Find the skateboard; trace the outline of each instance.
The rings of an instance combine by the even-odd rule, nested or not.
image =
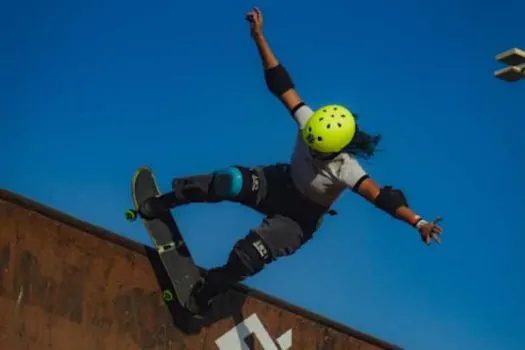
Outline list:
[[[157,218],[150,220],[142,218],[138,212],[139,204],[146,199],[161,194],[152,170],[146,167],[141,167],[135,173],[132,179],[131,191],[134,209],[129,209],[126,213],[126,219],[134,222],[137,218],[141,218],[168,275],[171,282],[172,288],[163,290],[162,293],[164,301],[168,303],[178,300],[179,304],[185,309],[192,289],[192,286],[201,279],[200,272],[194,261],[181,233],[171,212],[167,211]]]

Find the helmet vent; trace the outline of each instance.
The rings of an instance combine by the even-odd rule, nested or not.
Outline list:
[[[342,127],[342,124],[341,123],[337,123],[338,127]]]
[[[327,124],[327,128],[328,130],[331,126],[331,124]]]
[[[319,136],[320,137],[317,137],[318,142],[319,141],[322,141],[323,139],[323,138]]]

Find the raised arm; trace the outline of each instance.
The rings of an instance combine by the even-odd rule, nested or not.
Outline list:
[[[262,12],[257,8],[255,8],[247,14],[246,18],[250,24],[251,32],[252,37],[256,45],[263,64],[265,80],[267,86],[271,93],[278,97],[291,114],[303,103],[295,89],[293,82],[287,71],[274,55],[262,31],[263,19]]]

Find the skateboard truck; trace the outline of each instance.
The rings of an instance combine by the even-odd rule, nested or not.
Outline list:
[[[157,252],[160,254],[158,255],[162,254],[167,253],[173,250],[181,248],[183,245],[184,247],[184,242],[182,241],[178,241],[180,242],[171,242],[161,245],[160,244],[157,248]]]

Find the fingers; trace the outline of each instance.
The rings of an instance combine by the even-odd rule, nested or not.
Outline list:
[[[427,245],[430,244],[431,239],[432,240],[434,241],[438,244],[442,243],[441,242],[440,236],[442,232],[442,230],[440,226],[438,226],[438,223],[442,221],[444,219],[441,217],[437,217],[431,224],[432,224],[432,226],[429,234],[424,236],[426,236],[426,241],[428,241]]]
[[[436,232],[441,233],[442,231],[441,227],[438,225],[443,219],[442,217],[438,217],[432,222],[433,226],[433,231],[436,230]]]
[[[421,238],[422,238],[423,242],[428,246],[430,245],[432,240],[439,244],[441,243],[439,236],[435,235],[436,234],[432,234],[426,235],[428,234],[423,234]]]
[[[257,7],[254,7],[252,12],[253,12],[256,19],[256,20],[260,22],[262,19],[262,14],[261,10]]]
[[[430,235],[429,235],[431,239],[435,241],[438,244],[442,243],[441,242],[440,236],[442,232],[442,229],[438,226],[434,224],[431,229]]]
[[[433,237],[435,237],[434,239],[437,243],[441,243],[440,236],[442,233],[442,228],[436,224],[434,224],[432,228],[432,233]]]
[[[259,8],[255,7],[246,15],[246,18],[249,22],[258,24],[262,22],[262,13]]]
[[[431,241],[433,241],[437,243],[437,244],[441,244],[441,241],[440,236],[442,232],[442,230],[438,225],[434,224],[430,224],[431,226],[423,230],[421,234],[421,237],[423,241],[426,245],[430,245]]]

